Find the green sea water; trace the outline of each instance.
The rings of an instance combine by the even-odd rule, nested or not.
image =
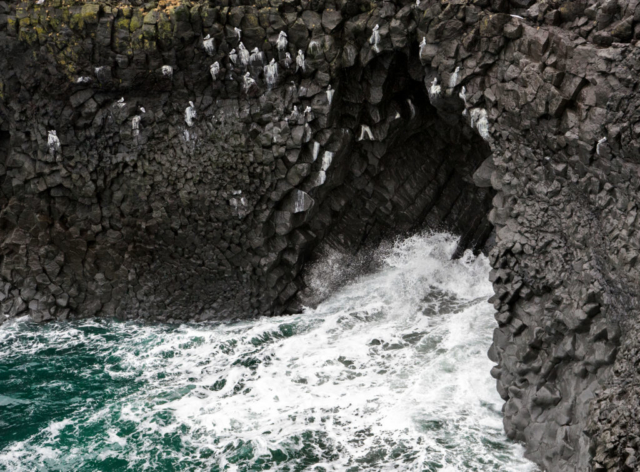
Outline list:
[[[24,319],[0,326],[0,471],[453,471],[535,471],[523,457],[521,447],[507,440],[501,428],[501,402],[489,373],[491,363],[486,356],[495,322],[489,303],[488,263],[483,257],[449,260],[457,242],[447,234],[408,238],[381,256],[381,269],[348,285],[317,307],[299,315],[226,323],[171,325],[95,320],[35,325]]]

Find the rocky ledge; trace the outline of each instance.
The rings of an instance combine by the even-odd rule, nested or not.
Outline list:
[[[323,252],[364,253],[385,238],[426,229],[445,229],[461,235],[460,250],[490,248],[497,324],[489,355],[498,365],[491,371],[503,400],[506,434],[526,445],[527,456],[549,471],[639,470],[640,413],[638,295],[640,285],[638,213],[640,182],[640,100],[638,94],[640,7],[637,0],[578,1],[488,0],[414,1],[276,0],[125,3],[66,0],[0,2],[0,322],[27,314],[40,321],[100,315],[165,320],[228,318],[295,311],[317,296],[305,279],[305,267]]]

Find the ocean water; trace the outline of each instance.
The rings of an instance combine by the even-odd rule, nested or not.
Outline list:
[[[299,315],[265,318],[226,324],[185,324],[178,326],[101,320],[35,325],[24,319],[0,327],[0,470],[12,471],[534,471],[533,465],[522,458],[523,449],[504,437],[500,412],[502,404],[489,373],[492,364],[487,357],[494,325],[487,259],[466,254],[461,260],[450,261],[457,240],[445,234],[410,237],[379,253],[380,269],[345,286],[316,308]]]

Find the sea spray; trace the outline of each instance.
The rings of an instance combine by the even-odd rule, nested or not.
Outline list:
[[[494,326],[493,309],[486,301],[492,294],[488,259],[468,253],[452,261],[458,240],[450,235],[417,235],[387,246],[374,256],[378,270],[344,284],[320,305],[301,314],[224,323],[169,325],[100,320],[34,325],[24,319],[0,327],[0,362],[5,387],[2,391],[3,413],[0,435],[0,469],[21,472],[36,470],[265,470],[343,471],[355,467],[362,471],[398,470],[485,471],[531,471],[533,466],[521,458],[523,449],[504,437],[500,409],[503,404],[488,373],[492,365],[486,355]],[[315,290],[349,262],[344,257],[336,262],[328,258],[311,267],[309,285]]]

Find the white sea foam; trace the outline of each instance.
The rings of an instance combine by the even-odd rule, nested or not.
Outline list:
[[[450,260],[458,242],[452,236],[440,235],[410,237],[379,253],[380,269],[349,284],[315,308],[300,315],[264,318],[227,324],[190,324],[177,327],[96,321],[31,332],[32,346],[21,347],[17,339],[10,349],[27,349],[35,356],[53,346],[70,350],[88,346],[112,360],[104,369],[120,381],[127,376],[141,388],[126,387],[106,402],[82,408],[25,441],[15,442],[0,452],[0,469],[23,471],[44,468],[84,470],[95,457],[126,459],[131,470],[253,470],[262,461],[272,464],[271,469],[343,471],[355,466],[360,471],[403,470],[467,470],[526,471],[535,469],[521,457],[522,449],[504,438],[500,410],[502,404],[489,373],[491,363],[486,356],[495,322],[487,299],[492,293],[487,259],[466,254],[461,260]],[[20,323],[0,328],[14,337],[21,335]]]

